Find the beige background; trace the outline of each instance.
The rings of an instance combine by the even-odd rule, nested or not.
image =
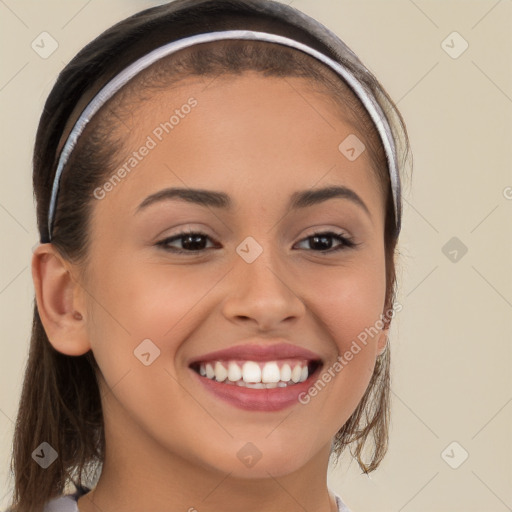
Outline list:
[[[404,308],[395,318],[391,334],[393,371],[392,378],[393,411],[390,449],[381,467],[369,477],[360,474],[356,463],[345,458],[342,465],[329,473],[329,485],[339,493],[354,512],[473,511],[500,512],[512,509],[512,360],[510,319],[512,312],[512,0],[402,1],[292,0],[292,5],[318,19],[344,39],[378,78],[398,104],[408,124],[414,156],[413,184],[405,187],[399,298]],[[0,210],[1,243],[0,291],[0,508],[6,508],[12,485],[8,469],[11,440],[30,335],[33,289],[30,269],[31,249],[38,240],[31,186],[31,155],[39,113],[59,71],[86,43],[115,22],[139,10],[160,3],[147,0],[40,0],[0,0],[1,45],[0,100],[2,111]],[[47,60],[32,51],[31,42],[45,30],[57,40],[59,47]],[[446,53],[441,44],[455,30],[470,44],[467,50],[455,60]],[[441,249],[454,236],[469,249],[454,262]],[[460,462],[465,449],[470,456],[456,470],[449,466]],[[451,38],[452,52],[461,48],[461,40]]]

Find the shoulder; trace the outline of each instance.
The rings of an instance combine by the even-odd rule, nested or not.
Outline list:
[[[334,497],[335,495],[336,503],[338,508],[338,512],[352,512],[342,500],[340,496],[335,492],[333,491]]]
[[[46,503],[43,512],[79,512],[78,510],[77,501],[79,497],[89,491],[89,489],[83,489],[74,493],[55,498]],[[352,512],[342,500],[340,496],[337,493],[333,492],[338,508],[338,512]],[[9,510],[5,512],[11,512]]]
[[[55,498],[46,503],[43,512],[78,512],[77,499],[74,495],[66,495],[59,497]]]
[[[90,489],[86,487],[79,487],[77,491],[71,494],[67,494],[53,499],[47,502],[42,512],[79,512],[77,502],[79,497],[86,493],[90,491]]]

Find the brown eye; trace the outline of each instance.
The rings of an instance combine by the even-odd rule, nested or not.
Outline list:
[[[358,245],[341,233],[329,232],[321,232],[319,233],[315,233],[303,239],[301,242],[305,241],[309,241],[309,246],[318,249],[313,252],[329,253],[352,247]],[[332,248],[332,239],[336,239],[342,243]]]
[[[182,232],[167,238],[157,243],[156,245],[160,246],[165,250],[177,253],[189,253],[200,252],[207,247],[205,247],[206,241],[211,238],[204,233],[191,231],[187,232]],[[180,242],[182,248],[170,247],[169,244],[175,241]]]

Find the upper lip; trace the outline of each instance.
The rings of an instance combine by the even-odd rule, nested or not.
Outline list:
[[[191,365],[195,363],[204,362],[211,360],[236,360],[263,361],[270,361],[282,359],[292,359],[323,360],[319,355],[307,349],[288,343],[274,343],[252,342],[250,343],[237,345],[224,349],[207,353],[192,359],[189,364]]]

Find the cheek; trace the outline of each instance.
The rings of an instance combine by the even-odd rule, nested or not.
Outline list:
[[[199,266],[166,266],[160,262],[153,265],[142,265],[138,262],[126,259],[116,263],[112,261],[108,266],[104,266],[96,276],[96,284],[91,302],[92,314],[90,329],[91,342],[98,362],[102,359],[108,364],[125,367],[137,362],[136,354],[146,346],[152,354],[165,355],[168,361],[180,345],[180,340],[185,339],[192,327],[192,321],[199,322],[197,315],[200,310],[203,317],[205,313],[201,307],[206,296],[219,281],[219,271],[200,272]],[[150,340],[155,346],[143,340]],[[146,344],[138,348],[142,342]]]
[[[190,395],[179,381],[174,362],[177,351],[181,344],[204,317],[205,313],[202,300],[220,279],[217,272],[199,272],[196,267],[166,267],[162,264],[148,265],[123,260],[122,264],[113,262],[96,275],[96,282],[89,325],[92,349],[106,384],[125,410],[118,414],[128,414],[141,425],[158,417],[169,433],[181,434],[179,418],[191,418]],[[194,421],[203,421],[200,408],[191,412],[199,416]],[[105,400],[110,401],[108,392]]]
[[[343,424],[356,407],[367,388],[375,366],[377,341],[382,325],[380,321],[384,306],[386,283],[384,262],[375,261],[373,266],[337,268],[329,272],[316,272],[315,286],[309,286],[308,304],[319,324],[335,346],[336,352],[332,360],[328,361],[319,376],[320,381],[315,390],[311,390],[310,396],[317,404],[329,402],[340,407],[320,407],[318,412],[327,422],[335,418],[334,424]],[[326,393],[322,391],[325,387],[329,389]]]
[[[379,326],[379,320],[383,312],[384,306],[386,287],[385,264],[384,260],[374,260],[370,263],[366,261],[362,264],[313,271],[303,277],[305,283],[309,283],[307,287],[308,306],[331,335],[337,345],[340,352],[349,349],[352,341],[375,325]]]

